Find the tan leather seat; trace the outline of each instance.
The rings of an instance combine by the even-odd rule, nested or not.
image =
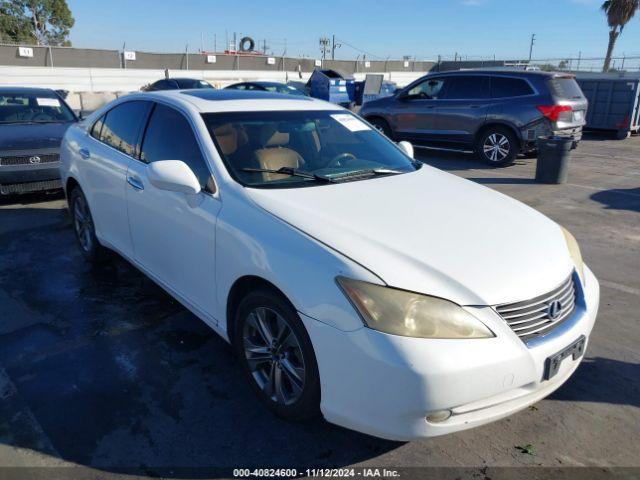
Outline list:
[[[254,152],[260,168],[277,170],[283,167],[298,168],[304,162],[301,156],[294,150],[283,146],[289,144],[289,133],[274,132],[266,143],[266,147]],[[267,181],[280,180],[289,176],[270,173],[263,173],[263,180]]]

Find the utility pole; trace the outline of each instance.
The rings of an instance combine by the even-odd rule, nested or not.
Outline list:
[[[320,50],[322,57],[323,60],[326,60],[326,56],[329,50],[329,45],[330,41],[329,38],[325,37],[321,37],[319,40],[319,44]]]
[[[214,32],[214,52],[217,52],[217,36]]]
[[[335,51],[336,49],[341,47],[342,45],[338,43],[336,43],[336,39],[335,35],[336,34],[332,35],[332,40],[331,55],[331,59],[334,60],[335,60]]]
[[[200,51],[201,53],[204,52],[204,33],[201,32],[201,46]]]
[[[529,55],[529,63],[531,62],[532,58],[533,47],[534,47],[536,35],[534,32],[531,36],[530,48]]]
[[[576,70],[578,71],[580,70],[581,56],[582,52],[580,51],[578,55],[577,64]]]
[[[189,70],[189,44],[186,44],[185,49],[186,65],[186,69]]]

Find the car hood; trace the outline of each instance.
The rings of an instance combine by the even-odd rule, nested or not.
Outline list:
[[[493,305],[529,299],[553,289],[567,278],[573,268],[564,237],[559,226],[535,210],[511,198],[482,186],[424,165],[420,170],[412,173],[355,182],[294,189],[246,189],[250,197],[261,207],[296,228],[360,264],[375,274],[389,286],[444,298],[462,305]]]
[[[65,132],[73,123],[67,123],[24,124],[0,124],[0,150],[29,150],[53,148],[59,148]]]

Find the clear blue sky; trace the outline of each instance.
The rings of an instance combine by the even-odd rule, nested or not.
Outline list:
[[[218,50],[224,45],[225,29],[231,36],[234,31],[261,41],[264,37],[275,54],[281,54],[287,37],[288,54],[294,56],[302,54],[319,58],[318,37],[334,34],[341,40],[370,53],[369,58],[409,55],[427,59],[456,53],[472,56],[527,57],[531,32],[538,34],[533,56],[540,58],[577,56],[580,50],[584,56],[604,56],[607,40],[606,20],[599,10],[601,0],[317,0],[310,1],[256,0],[67,0],[76,20],[70,37],[75,46],[120,49],[125,41],[130,50],[169,52],[183,51],[188,42],[191,51],[198,51],[201,43],[201,33],[205,34],[205,49],[213,51],[213,38],[216,33]],[[616,54],[640,54],[640,12],[626,28],[617,45]],[[353,59],[361,52],[343,44],[336,57]]]

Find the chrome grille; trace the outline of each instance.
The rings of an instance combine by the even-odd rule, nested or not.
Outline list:
[[[55,180],[51,180],[11,184],[0,185],[0,195],[6,195],[24,193],[46,190],[53,190],[62,188],[61,180],[57,179]]]
[[[524,341],[543,335],[570,317],[576,306],[576,291],[572,275],[559,286],[545,294],[526,301],[499,305],[495,309],[516,334]],[[550,314],[550,307],[555,301],[560,303],[553,305],[558,309],[554,319]]]
[[[0,156],[0,165],[4,166],[27,165],[36,164],[54,163],[59,161],[59,154],[36,154],[30,155],[8,156]],[[40,158],[40,161],[34,161],[30,160],[34,157]]]

